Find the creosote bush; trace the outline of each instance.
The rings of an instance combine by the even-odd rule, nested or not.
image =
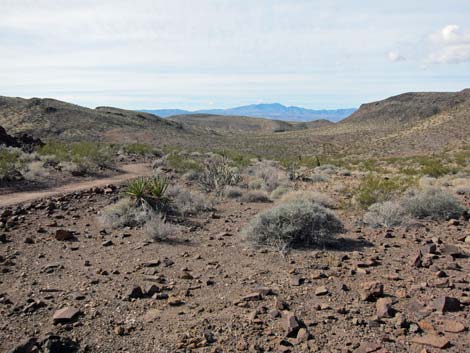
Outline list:
[[[251,242],[258,245],[263,245],[272,246],[282,250],[293,247],[316,246],[323,246],[329,241],[334,239],[335,235],[343,231],[343,226],[341,222],[333,212],[315,203],[303,200],[299,200],[281,204],[273,208],[258,214],[243,231],[244,236]]]
[[[416,182],[414,179],[409,177],[383,177],[373,174],[369,174],[363,178],[359,187],[356,192],[355,198],[361,207],[366,208],[375,203],[388,201],[401,194]]]
[[[10,148],[0,147],[0,180],[12,180],[21,176],[21,171],[24,167],[24,162],[21,157],[23,153],[20,149],[14,148]]]
[[[411,215],[418,218],[423,218],[428,217],[434,219],[459,218],[463,211],[462,207],[459,203],[453,196],[440,189],[434,188],[429,188],[424,190],[412,191],[410,195],[406,196],[403,201],[403,205],[407,212]]]

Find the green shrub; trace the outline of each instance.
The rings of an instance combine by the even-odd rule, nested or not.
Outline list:
[[[76,174],[85,174],[98,172],[101,169],[110,167],[112,156],[111,158],[112,151],[111,146],[92,142],[62,143],[64,142],[50,141],[39,149],[38,153],[43,156],[54,156],[55,161],[64,165],[68,163],[72,163],[76,166],[72,168],[68,168]]]
[[[404,199],[403,204],[407,212],[413,216],[420,218],[429,217],[433,219],[459,218],[463,211],[463,208],[455,198],[451,195],[442,190],[434,188],[429,188],[427,189],[418,191],[414,191]]]
[[[14,148],[8,148],[0,147],[0,180],[8,180],[17,178],[21,176],[21,171],[24,167],[25,161],[21,158],[23,153],[21,150]]]
[[[128,154],[138,155],[145,156],[152,155],[157,157],[161,157],[163,156],[163,152],[161,150],[157,149],[150,145],[142,143],[132,143],[134,144],[130,144],[123,146],[123,151]]]
[[[258,214],[243,231],[244,236],[250,241],[258,245],[262,245],[273,246],[279,249],[285,249],[300,246],[321,246],[333,239],[335,235],[343,231],[343,225],[333,212],[317,204],[303,200],[283,203],[273,208]]]
[[[432,177],[437,178],[444,175],[451,173],[451,169],[443,164],[441,161],[435,160],[424,160],[420,163],[422,164],[421,171],[423,174]]]
[[[125,189],[125,193],[133,199],[138,207],[143,206],[148,206],[154,210],[163,210],[167,207],[169,200],[165,193],[168,187],[168,182],[164,179],[157,177],[146,178],[142,177],[137,179],[130,181]]]
[[[378,176],[374,174],[370,174],[363,178],[359,187],[356,192],[355,198],[361,207],[366,208],[375,203],[387,201],[391,200],[393,197],[402,193],[417,181],[412,178],[400,177],[392,177],[386,178]]]
[[[184,173],[191,170],[200,171],[204,168],[201,163],[191,158],[189,158],[182,154],[173,152],[169,154],[165,157],[165,162],[167,166],[179,172]]]

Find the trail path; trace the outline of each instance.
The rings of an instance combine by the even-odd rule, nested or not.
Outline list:
[[[4,207],[48,197],[63,194],[65,194],[97,187],[102,187],[109,184],[120,184],[130,179],[138,177],[151,175],[152,170],[149,164],[145,164],[134,164],[124,165],[120,167],[122,173],[111,177],[89,180],[67,184],[58,187],[36,191],[18,192],[4,195],[0,195],[0,207]]]

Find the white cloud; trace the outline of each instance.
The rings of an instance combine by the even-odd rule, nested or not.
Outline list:
[[[439,31],[431,35],[430,39],[432,46],[432,50],[429,55],[429,59],[432,63],[451,64],[470,62],[470,31],[462,31],[458,25],[451,24],[446,26]]]
[[[401,55],[396,51],[390,51],[388,54],[388,59],[392,62],[396,62],[405,61],[406,59],[405,57]]]

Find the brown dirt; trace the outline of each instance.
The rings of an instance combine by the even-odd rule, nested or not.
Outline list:
[[[470,250],[462,237],[470,234],[470,223],[462,219],[458,225],[445,222],[420,221],[408,229],[374,230],[355,225],[357,217],[346,210],[337,211],[347,228],[336,248],[296,250],[284,256],[272,249],[256,249],[244,241],[240,229],[256,214],[271,204],[244,204],[234,201],[224,201],[217,205],[217,213],[185,218],[180,234],[164,242],[149,242],[141,229],[104,229],[96,214],[116,198],[116,194],[102,195],[94,190],[38,202],[7,217],[6,243],[0,243],[0,351],[8,352],[26,338],[60,336],[63,342],[76,342],[79,347],[71,352],[367,352],[431,352],[436,349],[422,344],[422,340],[445,345],[445,352],[465,352],[470,350],[469,332],[470,302],[469,284],[470,261],[464,257],[451,257],[445,247],[453,244],[462,252]],[[390,298],[397,313],[391,318],[377,319],[376,303],[361,300],[362,285],[376,280],[384,286],[384,298]],[[294,314],[310,334],[303,336],[296,333],[291,337],[285,336],[285,317],[277,316],[274,310],[281,299],[287,303],[284,315]],[[127,294],[134,285],[145,287],[152,284],[157,286],[158,295],[167,294],[169,299],[144,298],[128,299]],[[65,306],[76,307],[82,313],[70,323],[53,323],[53,312]],[[463,304],[454,312],[440,313],[434,302],[446,296],[459,299]],[[420,249],[424,252],[434,242],[438,243],[433,254],[423,255],[427,263],[420,267],[413,266],[410,261]],[[58,241],[54,236],[58,228],[75,232],[74,241]],[[241,300],[245,296],[262,288],[270,288],[275,294],[254,296],[252,301]],[[467,327],[461,333],[448,333],[460,325]],[[315,295],[319,287],[326,287],[326,295]],[[145,264],[157,261],[154,268]],[[470,199],[463,202],[469,207]]]
[[[119,184],[136,177],[150,175],[151,171],[150,165],[147,163],[143,163],[139,164],[132,164],[124,165],[119,168],[121,173],[113,176],[83,181],[79,181],[44,190],[30,191],[25,191],[1,195],[0,202],[0,208],[21,203],[30,202],[38,199],[55,196],[55,195],[64,194],[90,189],[94,187],[102,187],[109,184]]]

